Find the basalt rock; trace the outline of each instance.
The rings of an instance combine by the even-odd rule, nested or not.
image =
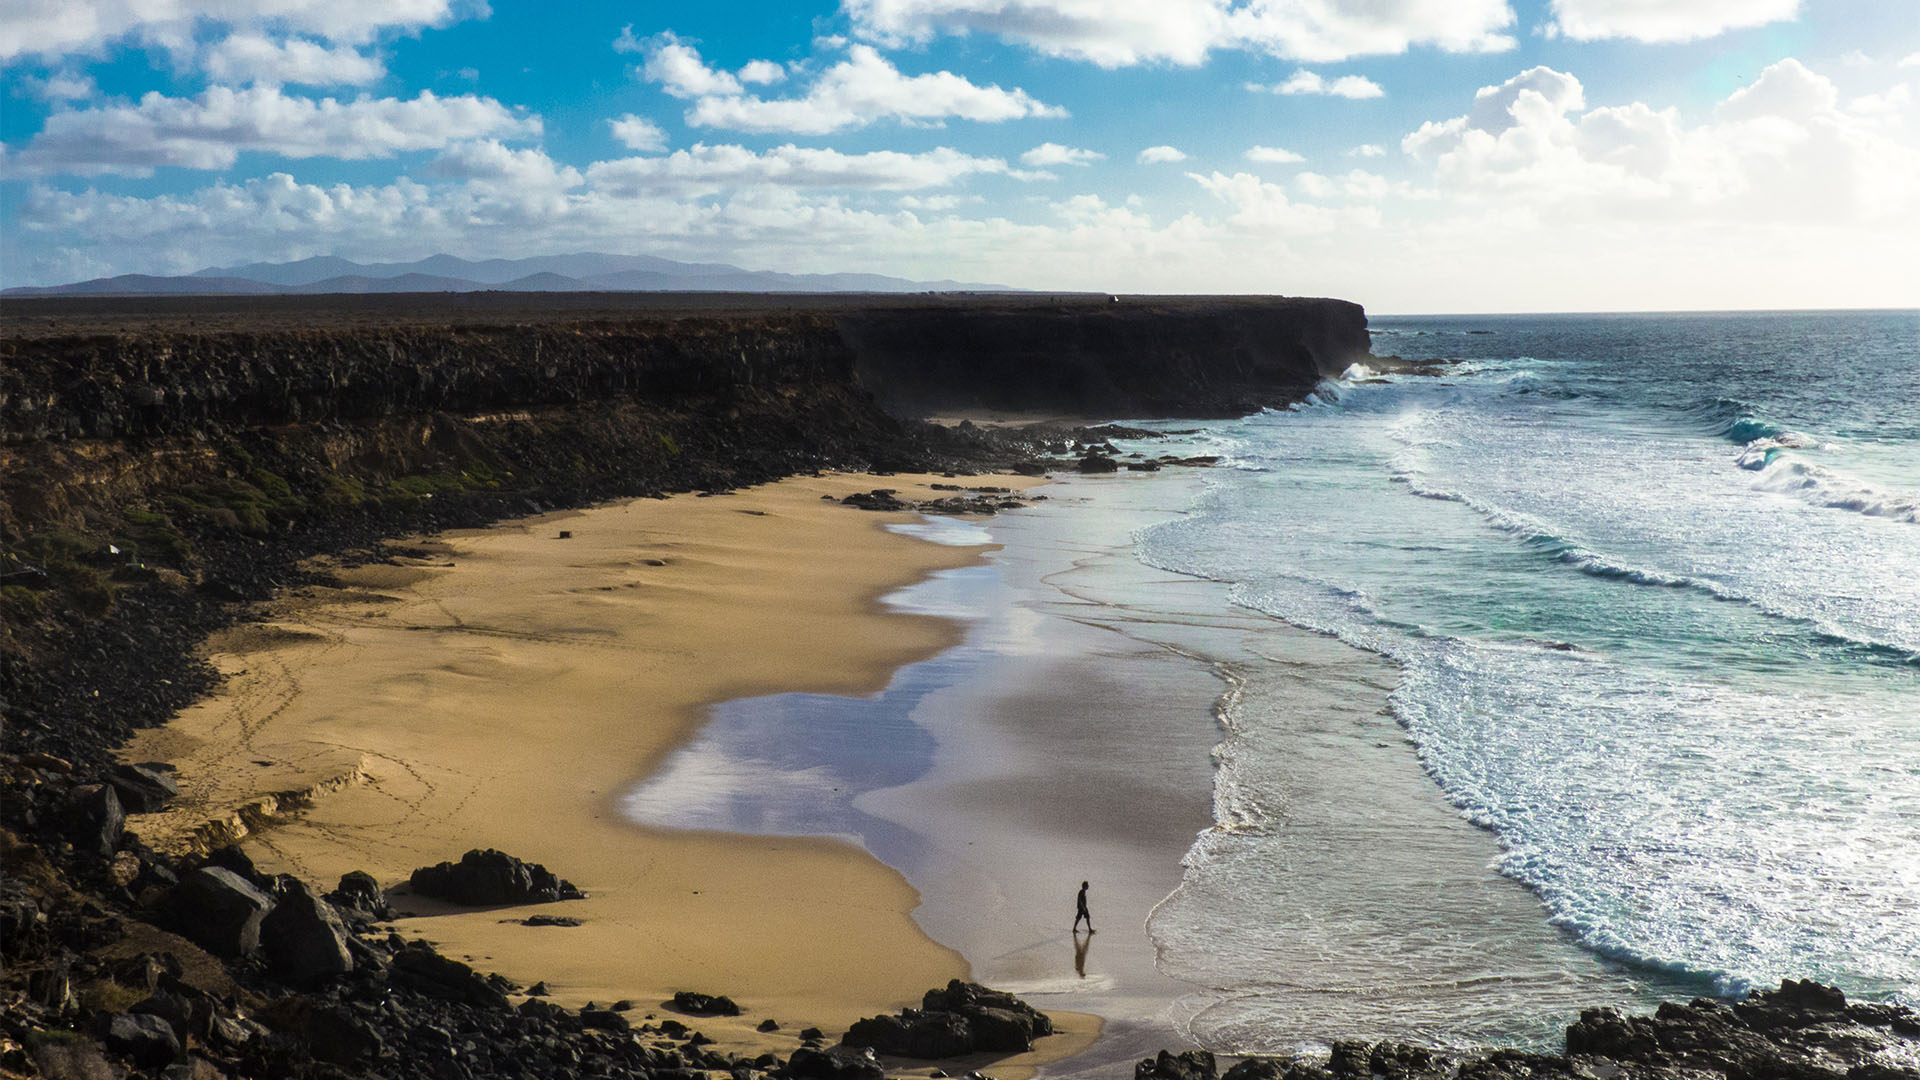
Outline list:
[[[883,1080],[885,1074],[871,1049],[839,1046],[823,1050],[801,1048],[794,1051],[784,1069],[784,1075],[792,1080]]]
[[[334,908],[297,879],[288,879],[280,892],[280,899],[261,922],[261,943],[270,965],[279,976],[296,985],[312,985],[351,972],[354,966],[346,928]]]
[[[261,925],[274,904],[266,895],[232,871],[217,867],[203,867],[185,876],[169,898],[168,906],[172,919],[184,935],[216,955],[231,959],[256,956],[260,950]]]
[[[121,764],[109,775],[108,780],[115,790],[123,807],[132,813],[150,813],[158,810],[179,794],[179,787],[170,774],[170,770],[158,763]]]
[[[1013,995],[954,979],[946,987],[929,990],[923,997],[922,1008],[863,1019],[852,1025],[842,1040],[842,1045],[869,1047],[886,1054],[924,1059],[947,1058],[975,1052],[1020,1053],[1031,1049],[1033,1039],[1052,1034],[1052,1019]]]
[[[541,865],[525,862],[493,849],[468,851],[458,863],[446,862],[415,870],[409,884],[420,895],[468,906],[494,906],[582,899],[585,894]]]
[[[681,1012],[698,1015],[738,1016],[743,1012],[738,1004],[725,995],[711,995],[695,992],[681,991],[675,993],[671,1001],[672,1007]]]
[[[394,913],[376,879],[363,871],[352,871],[342,876],[335,890],[327,894],[325,899],[339,909],[358,914],[370,920],[384,920],[393,918]]]
[[[1162,1049],[1155,1058],[1141,1060],[1136,1064],[1134,1074],[1136,1080],[1215,1080],[1217,1075],[1215,1057],[1205,1050],[1188,1050],[1175,1055]]]

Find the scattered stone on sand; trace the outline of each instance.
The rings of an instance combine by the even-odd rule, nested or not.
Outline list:
[[[743,1011],[731,998],[688,991],[681,991],[674,994],[671,1003],[672,1007],[678,1011],[696,1015],[739,1016]]]

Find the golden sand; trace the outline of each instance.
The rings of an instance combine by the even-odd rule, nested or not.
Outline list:
[[[857,1017],[915,1002],[923,990],[968,973],[962,957],[928,939],[910,917],[919,897],[898,873],[840,840],[647,831],[620,818],[618,797],[700,727],[708,705],[731,698],[791,691],[867,694],[883,689],[893,671],[956,643],[955,623],[883,609],[877,597],[937,570],[973,563],[983,549],[939,546],[882,529],[912,515],[864,513],[821,498],[883,486],[924,498],[934,477],[839,475],[788,480],[732,495],[642,500],[544,516],[402,544],[402,563],[338,570],[338,588],[302,590],[273,603],[263,621],[228,631],[211,642],[211,659],[230,677],[225,689],[129,746],[127,758],[175,762],[184,792],[169,811],[131,822],[157,848],[240,834],[262,868],[293,873],[327,888],[347,870],[366,870],[391,887],[416,868],[489,846],[544,865],[588,891],[590,899],[523,909],[446,911],[399,919],[399,930],[524,984],[545,980],[563,1005],[628,999],[650,1012],[677,989],[730,994],[748,1011],[741,1020],[699,1022],[721,1044],[791,1050],[791,1034],[808,1025],[836,1033]],[[1094,1018],[1066,1015],[1039,1057],[1054,1059],[1085,1046],[1098,1031]],[[535,912],[581,918],[582,926],[530,928],[511,920]],[[757,1036],[751,1026],[770,1016],[783,1026],[780,1036]],[[1027,487],[1037,480],[992,478],[991,483]],[[1021,1058],[995,1067],[1010,1077]]]

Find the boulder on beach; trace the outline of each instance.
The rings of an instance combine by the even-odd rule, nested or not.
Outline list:
[[[1022,1053],[1031,1049],[1033,1039],[1054,1033],[1050,1017],[1011,994],[955,979],[945,987],[929,990],[923,997],[922,1008],[858,1020],[843,1037],[842,1045],[869,1047],[882,1053],[924,1059],[948,1058],[976,1052]]]
[[[742,1009],[731,999],[723,995],[712,995],[688,991],[675,992],[671,1003],[673,1008],[682,1012],[699,1015],[736,1016],[741,1015]]]
[[[493,849],[468,851],[458,863],[445,862],[415,870],[410,877],[410,886],[419,895],[467,906],[495,906],[579,899],[585,898],[585,893],[539,864],[529,863]]]

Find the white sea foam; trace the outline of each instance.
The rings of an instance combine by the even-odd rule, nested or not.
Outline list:
[[[1814,435],[1777,428],[1753,440],[1773,460],[1751,473],[1730,467],[1724,443],[1645,416],[1620,417],[1566,392],[1551,364],[1488,364],[1450,379],[1323,387],[1307,408],[1243,421],[1244,457],[1288,465],[1261,480],[1221,474],[1190,516],[1148,531],[1142,554],[1157,565],[1233,583],[1235,602],[1390,657],[1403,671],[1391,703],[1427,770],[1460,812],[1500,837],[1500,871],[1535,891],[1555,922],[1594,953],[1658,978],[1697,979],[1727,993],[1787,976],[1825,978],[1871,996],[1920,1000],[1920,924],[1906,907],[1919,892],[1920,734],[1909,722],[1920,674],[1899,657],[1920,655],[1920,547],[1904,524],[1912,505],[1802,455],[1845,452]],[[1191,896],[1155,916],[1171,970],[1223,989],[1191,1004],[1192,1031],[1222,1046],[1255,1037],[1303,999],[1259,968],[1269,949],[1236,922],[1274,919],[1239,896],[1294,895],[1306,855],[1289,846],[1300,747],[1266,729],[1289,720],[1262,702],[1257,681],[1226,704],[1215,802],[1222,828],[1203,836],[1188,857]],[[1224,941],[1237,960],[1179,954],[1182,946]]]

